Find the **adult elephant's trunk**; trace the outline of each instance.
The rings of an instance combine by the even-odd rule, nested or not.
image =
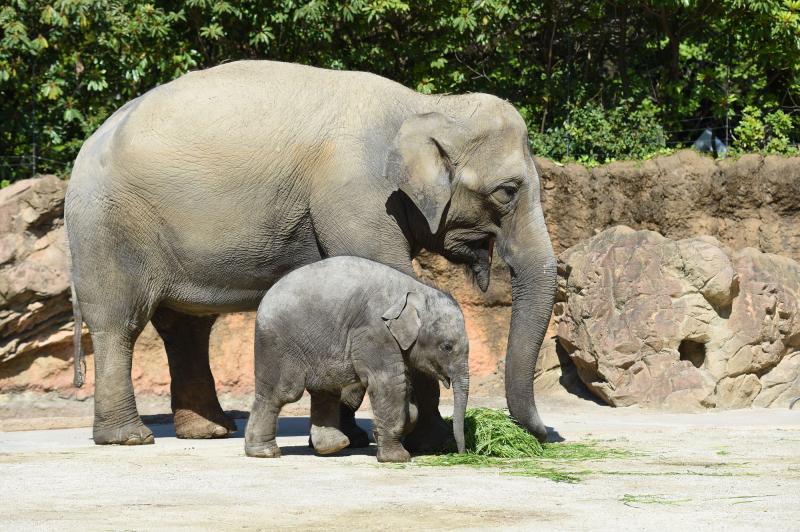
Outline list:
[[[537,412],[533,391],[534,372],[540,348],[551,316],[556,286],[556,262],[537,194],[534,190],[521,193],[518,209],[505,237],[499,243],[499,252],[510,268],[512,283],[512,313],[506,359],[505,380],[507,402],[511,415],[540,441],[545,441],[546,429]]]
[[[450,372],[453,386],[454,400],[453,427],[453,432],[457,447],[459,453],[465,453],[464,421],[469,391],[469,375],[468,366],[465,361],[454,372]]]

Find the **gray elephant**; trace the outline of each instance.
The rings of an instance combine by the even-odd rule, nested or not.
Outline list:
[[[406,462],[411,457],[400,441],[416,423],[417,412],[411,401],[412,393],[408,369],[413,368],[449,387],[452,381],[454,396],[453,432],[459,452],[464,452],[464,418],[469,388],[468,343],[461,310],[453,298],[385,265],[357,257],[334,257],[297,269],[276,283],[263,298],[257,314],[255,345],[255,398],[245,436],[245,454],[256,457],[279,457],[281,452],[275,441],[279,411],[284,405],[298,400],[307,388],[311,397],[311,443],[319,454],[332,454],[348,446],[349,438],[339,430],[340,398],[345,389],[367,389],[373,410],[378,462]]]
[[[513,304],[505,370],[507,399],[511,414],[540,440],[547,434],[535,407],[532,382],[537,356],[551,314],[556,284],[556,263],[541,209],[539,180],[531,156],[525,122],[510,103],[486,94],[425,96],[376,75],[265,61],[241,61],[187,74],[120,107],[84,144],[74,164],[65,202],[65,218],[72,260],[76,324],[83,318],[91,331],[95,357],[95,443],[150,444],[154,438],[137,413],[130,373],[133,343],[149,319],[164,339],[172,381],[170,390],[178,437],[226,436],[234,426],[220,408],[208,362],[208,339],[216,314],[256,309],[265,292],[289,271],[332,255],[362,256],[414,276],[411,259],[423,248],[468,266],[481,290],[488,287],[494,242],[510,269]],[[438,382],[416,370],[411,374],[420,417],[405,446],[418,450],[440,445],[451,433],[438,412]],[[352,404],[342,406],[341,429],[354,444],[367,444],[366,435],[355,425]],[[76,382],[83,382],[82,364],[76,364]],[[76,362],[80,359],[80,343],[76,341]]]

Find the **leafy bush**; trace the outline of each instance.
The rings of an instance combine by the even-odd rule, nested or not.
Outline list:
[[[797,151],[790,141],[790,135],[793,129],[792,117],[779,109],[764,116],[761,110],[753,106],[746,106],[743,111],[738,126],[733,130],[734,140],[733,146],[737,152],[748,152],[752,151],[779,154],[791,154]]]
[[[761,110],[752,106],[748,106],[744,108],[739,124],[733,131],[734,139],[736,147],[742,151],[756,151],[760,149],[762,145],[764,137],[764,124],[761,119],[762,115]]]
[[[645,100],[635,107],[629,99],[608,110],[597,104],[588,104],[583,107],[573,107],[562,126],[549,129],[544,135],[535,133],[531,136],[534,152],[557,160],[575,160],[586,163],[602,163],[618,159],[642,158],[650,156],[666,148],[665,135],[658,116],[659,109],[649,100]]]
[[[767,153],[789,154],[798,151],[790,143],[790,135],[793,128],[792,117],[780,110],[765,115],[765,132],[766,144],[764,148]]]

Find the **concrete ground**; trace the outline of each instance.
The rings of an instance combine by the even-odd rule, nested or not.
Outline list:
[[[281,421],[279,442],[285,455],[279,459],[245,458],[241,430],[234,438],[213,441],[177,440],[166,416],[148,416],[157,444],[139,447],[94,447],[89,427],[43,430],[19,430],[24,428],[86,425],[91,402],[65,407],[62,400],[41,398],[31,407],[32,396],[0,398],[0,528],[11,530],[178,530],[297,529],[320,530],[363,529],[409,530],[430,529],[555,529],[584,530],[759,529],[800,530],[800,410],[746,410],[692,414],[655,413],[636,409],[611,409],[580,400],[540,400],[543,417],[566,441],[593,441],[602,446],[631,451],[631,456],[584,462],[552,462],[547,467],[581,474],[577,483],[557,482],[544,478],[511,475],[497,468],[398,466],[377,464],[374,447],[331,457],[315,457],[306,446],[308,422],[305,402],[293,407]],[[168,412],[168,403],[160,398],[139,406],[144,413]],[[245,408],[246,401],[229,398],[222,402],[227,409]],[[369,427],[366,416],[360,422]]]

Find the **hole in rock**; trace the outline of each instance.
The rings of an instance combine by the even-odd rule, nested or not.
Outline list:
[[[680,356],[680,360],[688,361],[698,368],[702,367],[705,361],[706,355],[706,351],[705,344],[689,339],[684,339],[679,345],[678,349]]]

